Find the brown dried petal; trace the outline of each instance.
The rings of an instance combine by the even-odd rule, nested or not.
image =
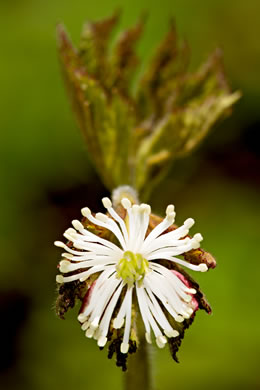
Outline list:
[[[208,268],[213,268],[213,270],[216,266],[216,261],[214,257],[208,252],[207,252],[201,248],[197,248],[199,249],[194,249],[188,252],[187,252],[183,255],[184,259],[190,263],[197,265],[198,264],[203,263],[207,264]]]

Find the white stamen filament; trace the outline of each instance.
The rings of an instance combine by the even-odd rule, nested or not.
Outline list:
[[[121,282],[117,289],[114,293],[111,300],[105,310],[103,317],[99,326],[100,337],[102,338],[106,337],[108,332],[109,326],[113,312],[117,303],[123,287],[123,283]]]
[[[132,293],[133,287],[129,287],[126,294],[126,305],[127,309],[126,314],[125,327],[124,332],[123,341],[120,348],[121,353],[127,353],[129,348],[129,340],[131,323],[132,311]]]

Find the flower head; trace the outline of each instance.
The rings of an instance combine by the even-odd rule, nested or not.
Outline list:
[[[169,340],[172,345],[173,341],[183,336],[183,323],[192,318],[199,305],[203,307],[201,294],[192,281],[187,279],[187,275],[179,266],[183,266],[194,271],[204,272],[209,269],[202,258],[200,263],[194,264],[176,257],[198,249],[202,240],[201,234],[197,233],[192,237],[188,236],[189,230],[194,225],[194,220],[189,218],[178,228],[174,225],[175,213],[173,205],[169,205],[166,210],[166,217],[151,229],[151,207],[146,204],[131,204],[128,198],[123,198],[116,212],[109,198],[103,198],[103,205],[107,210],[107,214],[99,213],[93,215],[89,208],[83,208],[82,213],[84,217],[83,223],[77,220],[72,221],[73,228],[69,228],[63,235],[69,240],[68,246],[59,241],[54,244],[66,250],[62,255],[65,259],[60,262],[59,267],[61,274],[56,279],[58,283],[68,283],[76,281],[83,283],[88,282],[88,291],[84,298],[78,318],[87,337],[96,339],[99,347],[104,347],[107,342],[113,339],[114,332],[119,332],[120,338],[120,354],[127,354],[131,344],[136,312],[140,313],[143,322],[147,342],[151,344],[153,335],[159,348],[164,347]],[[99,234],[93,233],[93,226],[106,232],[109,239],[103,237]]]

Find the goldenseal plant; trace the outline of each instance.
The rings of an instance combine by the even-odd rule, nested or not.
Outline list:
[[[110,38],[114,28],[119,23],[118,11],[109,18],[96,22],[89,22],[84,25],[79,45],[75,48],[63,26],[59,25],[57,31],[59,57],[65,83],[76,118],[85,140],[89,155],[96,170],[105,187],[112,193],[112,201],[108,198],[102,199],[106,213],[93,213],[87,208],[82,208],[82,221],[74,220],[71,227],[64,234],[67,242],[56,241],[56,245],[64,249],[57,276],[58,292],[56,311],[61,318],[78,301],[82,302],[78,319],[87,337],[95,339],[100,349],[107,348],[109,358],[116,357],[116,364],[126,371],[128,362],[126,389],[148,389],[150,385],[147,361],[147,344],[154,343],[160,348],[168,345],[173,358],[178,362],[177,353],[186,329],[191,325],[198,308],[210,313],[211,309],[198,284],[184,269],[203,273],[216,266],[214,258],[200,247],[202,237],[200,233],[189,235],[189,231],[195,222],[190,217],[179,227],[174,224],[175,213],[173,204],[167,207],[165,219],[153,214],[149,205],[138,201],[147,199],[156,185],[161,182],[175,160],[185,157],[197,147],[218,120],[230,113],[233,105],[240,97],[240,92],[231,92],[225,77],[220,50],[216,50],[197,71],[189,72],[189,50],[186,42],[179,40],[174,23],[170,23],[170,29],[141,75],[135,76],[139,62],[135,47],[143,31],[144,17],[133,27],[123,32],[111,46]]]
[[[210,313],[210,308],[198,286],[182,267],[195,271],[204,272],[216,266],[212,256],[200,249],[201,234],[197,233],[192,238],[188,233],[195,221],[190,217],[179,228],[174,224],[175,216],[174,205],[169,205],[166,210],[166,217],[162,219],[151,214],[151,207],[147,204],[132,204],[129,198],[121,197],[128,191],[125,186],[115,192],[117,199],[119,194],[120,201],[114,208],[109,198],[101,199],[107,212],[93,214],[88,207],[82,209],[83,221],[72,220],[72,228],[67,229],[63,236],[68,240],[67,244],[56,240],[55,245],[64,249],[59,267],[61,274],[57,275],[57,283],[62,285],[61,298],[66,284],[69,290],[77,289],[82,292],[79,297],[82,303],[78,319],[87,338],[95,338],[100,349],[109,343],[109,358],[115,352],[117,356],[117,364],[125,370],[127,354],[135,352],[138,344],[137,316],[141,318],[147,343],[152,343],[153,338],[160,349],[168,343],[173,357],[177,360],[176,354],[185,330],[191,323],[199,307]],[[177,257],[184,256],[184,260]]]

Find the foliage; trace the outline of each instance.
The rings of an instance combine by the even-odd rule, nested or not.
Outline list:
[[[217,120],[230,112],[230,107],[241,97],[239,92],[231,93],[224,75],[220,50],[216,50],[199,70],[193,73],[189,72],[189,50],[186,42],[179,42],[174,23],[172,22],[168,33],[158,48],[141,78],[137,83],[133,93],[133,79],[139,62],[135,51],[135,47],[142,33],[145,19],[144,17],[133,27],[121,34],[113,47],[109,51],[109,38],[119,18],[118,12],[109,18],[101,21],[88,23],[84,26],[78,50],[74,47],[62,25],[58,25],[58,36],[60,59],[65,81],[78,122],[84,136],[93,162],[104,183],[110,190],[122,184],[130,184],[144,196],[166,173],[174,160],[186,156],[202,141]]]

